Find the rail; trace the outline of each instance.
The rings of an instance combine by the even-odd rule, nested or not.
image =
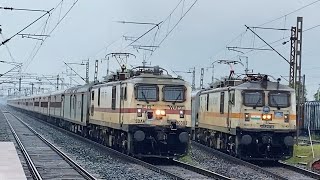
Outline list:
[[[15,117],[18,120],[33,133],[47,145],[60,156],[70,165],[80,174],[86,179],[89,180],[96,180],[96,178],[83,168],[77,163],[64,153],[60,150],[54,145],[47,140],[36,131],[32,128],[26,123],[14,114],[8,111],[3,111],[3,113],[8,113]],[[5,115],[6,120],[8,123],[10,128],[13,133],[16,140],[23,153],[26,158],[32,174],[33,174],[34,178],[38,180],[42,179],[41,176],[35,166],[27,152],[18,136],[15,132],[9,121]]]
[[[208,152],[213,153],[231,162],[235,162],[233,163],[244,165],[259,172],[270,176],[276,179],[285,180],[287,180],[287,178],[285,178],[275,173],[271,172],[256,165],[240,159],[229,155],[214,149],[196,142],[194,141],[192,141],[192,144]]]

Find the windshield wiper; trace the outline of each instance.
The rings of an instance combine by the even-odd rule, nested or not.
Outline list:
[[[254,106],[254,108],[256,108],[258,104],[261,100],[261,95],[258,100]]]
[[[279,105],[278,104],[274,98],[274,96],[271,96],[272,101],[273,101],[278,109],[280,109]]]
[[[180,97],[181,95],[181,91],[178,96],[176,98],[173,103],[174,106],[175,104]]]
[[[149,103],[143,91],[141,91],[142,94],[146,103],[149,104]]]

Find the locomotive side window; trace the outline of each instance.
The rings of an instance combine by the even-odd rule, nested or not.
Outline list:
[[[92,90],[92,100],[94,100],[94,90]]]
[[[245,106],[252,107],[260,107],[264,106],[265,102],[264,104],[264,92],[262,91],[244,91],[243,94],[243,103]]]
[[[157,101],[158,99],[158,86],[154,85],[140,85],[136,87],[136,99],[142,101]]]
[[[183,102],[185,99],[185,87],[183,86],[167,86],[163,87],[163,100],[166,101]]]
[[[220,114],[224,114],[224,98],[225,100],[224,96],[224,92],[221,92],[220,97]]]
[[[100,97],[101,92],[99,87],[98,92],[98,106],[100,106],[100,99],[101,95]]]
[[[127,87],[121,87],[121,93],[120,91],[121,95],[120,96],[122,100],[127,100]]]
[[[116,108],[116,86],[113,86],[112,89],[112,104],[111,105],[113,110],[117,109]]]
[[[209,111],[209,94],[207,94],[206,101],[206,110]]]
[[[269,92],[269,106],[273,107],[284,108],[289,107],[290,105],[290,93],[288,92],[270,91],[272,92]]]

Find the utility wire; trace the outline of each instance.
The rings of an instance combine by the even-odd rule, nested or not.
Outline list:
[[[263,26],[267,24],[271,23],[278,20],[282,18],[288,18],[286,17],[297,12],[301,10],[317,3],[320,2],[320,0],[315,0],[317,1],[314,1],[308,4],[297,9],[286,14],[279,17],[266,22],[258,26]],[[247,31],[245,31],[243,32],[235,38],[228,44],[225,46],[227,46],[240,37],[241,37],[241,34],[243,34]],[[275,41],[274,43],[281,41],[282,40],[286,38],[287,38],[289,37],[284,37],[283,39]],[[216,53],[216,54],[222,51],[223,51],[224,48],[221,49],[221,50]],[[261,48],[266,46],[261,46],[263,47],[258,47]],[[254,50],[249,50],[251,51],[247,51],[250,52]],[[273,43],[269,43],[272,44],[273,44]]]
[[[310,3],[295,10],[279,17],[272,20],[266,22],[258,26],[263,26],[270,23],[278,20],[292,14],[301,10],[314,4],[320,2],[320,0],[315,0],[317,1],[314,1]]]
[[[79,0],[76,0],[71,6],[68,10],[64,15],[58,22],[54,27],[49,33],[49,35],[53,32],[62,21],[72,9],[77,3]]]
[[[23,11],[38,12],[44,12],[48,13],[50,12],[45,10],[31,9],[20,8],[6,7],[0,7],[0,9],[7,10],[12,10],[10,11],[14,10],[19,11]]]
[[[15,59],[14,59],[12,54],[7,44],[5,44],[7,50],[10,57],[13,63],[14,61],[15,63]],[[0,32],[2,39],[5,40],[5,39],[2,33]]]
[[[28,25],[18,32],[9,38],[3,41],[0,45],[1,46],[8,42],[9,41],[14,37],[16,36],[29,27],[35,23],[39,20],[46,15],[50,13],[50,11],[54,10],[52,9],[50,10],[38,18]]]
[[[174,28],[171,28],[171,29],[166,35],[160,42],[158,45],[159,47],[164,41],[171,33],[181,21],[186,15],[193,7],[198,1],[199,0],[195,0],[195,1],[188,9],[183,15],[184,16],[181,16],[177,23],[172,27]]]
[[[28,65],[33,61],[35,57],[38,53],[44,42],[46,40],[58,26],[67,15],[69,13],[79,0],[76,0],[71,6],[68,10],[63,16],[57,23],[54,27],[48,34],[49,36],[45,37],[43,40],[43,41],[36,51],[34,55],[32,57]],[[62,5],[63,0],[54,8],[55,10],[61,3]],[[26,70],[28,66],[26,66],[25,69]]]

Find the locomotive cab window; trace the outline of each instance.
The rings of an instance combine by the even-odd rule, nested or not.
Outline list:
[[[185,87],[183,86],[165,86],[165,88],[164,86],[162,90],[163,92],[163,99],[164,101],[181,102],[185,101]]]
[[[243,97],[243,103],[245,106],[252,107],[260,107],[264,106],[265,102],[264,101],[264,92],[262,91],[245,91],[242,93]]]
[[[268,100],[269,104],[270,107],[285,108],[290,106],[290,92],[280,91],[272,91],[270,92],[269,92],[268,96],[269,102]]]
[[[136,90],[135,95],[136,93],[136,99],[140,101],[147,101],[145,102],[152,101],[158,101],[158,86],[154,85],[138,85],[135,90]]]

